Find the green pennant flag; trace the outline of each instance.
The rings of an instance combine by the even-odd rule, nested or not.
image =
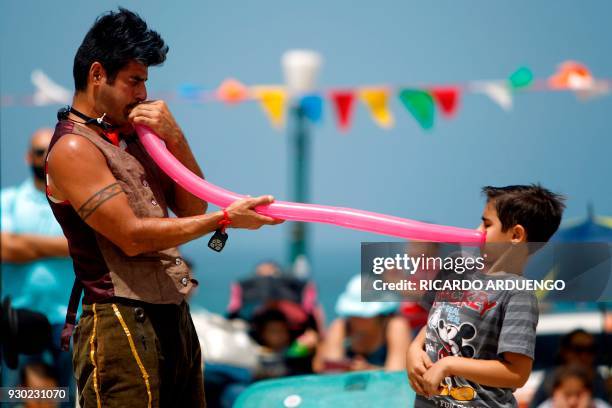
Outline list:
[[[529,68],[525,67],[521,67],[509,76],[509,83],[513,89],[518,89],[527,87],[532,84],[533,78],[533,74]]]
[[[431,95],[427,92],[418,90],[406,89],[400,91],[399,96],[400,100],[421,126],[424,129],[428,129],[433,128],[435,107],[434,101]]]

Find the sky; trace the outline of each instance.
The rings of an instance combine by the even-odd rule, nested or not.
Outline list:
[[[186,82],[213,88],[230,76],[248,84],[282,83],[281,55],[288,49],[301,48],[319,51],[324,60],[318,83],[325,87],[376,84],[452,83],[471,80],[504,78],[520,66],[529,66],[537,78],[546,78],[566,59],[585,63],[597,77],[612,78],[612,55],[610,51],[612,3],[603,0],[578,3],[571,1],[537,2],[522,0],[509,2],[471,1],[393,1],[359,2],[345,0],[296,2],[259,0],[235,2],[194,1],[90,2],[1,1],[0,6],[0,87],[2,94],[31,94],[30,73],[40,68],[54,81],[72,90],[72,61],[78,45],[98,14],[121,5],[139,13],[166,41],[171,48],[164,66],[149,69],[149,93],[174,90]],[[505,112],[483,95],[465,95],[454,120],[438,120],[433,130],[424,133],[396,99],[390,104],[397,123],[390,131],[376,127],[363,106],[358,104],[350,133],[338,132],[331,109],[325,106],[323,122],[311,130],[310,202],[363,209],[446,225],[476,228],[483,208],[481,186],[538,183],[567,197],[566,219],[584,216],[589,202],[598,214],[612,215],[611,173],[612,131],[612,95],[584,103],[568,93],[528,93],[515,96],[513,111]],[[280,199],[289,200],[292,182],[288,130],[276,131],[253,102],[231,107],[219,103],[195,104],[172,102],[170,108],[186,135],[209,181],[234,191],[250,195],[271,194]],[[189,244],[183,250],[195,263],[195,269],[202,284],[196,297],[203,307],[222,310],[230,281],[249,272],[256,262],[265,258],[286,262],[289,224],[255,231],[232,231],[224,253],[216,254],[206,248],[206,237]],[[390,239],[326,225],[309,225],[309,255],[314,279],[319,283],[327,310],[350,276],[359,272],[360,242]],[[0,110],[1,187],[17,184],[29,175],[23,159],[30,134],[40,126],[54,126],[56,107],[12,107]]]

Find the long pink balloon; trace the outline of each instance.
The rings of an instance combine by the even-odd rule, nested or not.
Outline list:
[[[258,213],[280,219],[296,221],[326,223],[354,229],[414,240],[457,243],[480,245],[485,242],[485,234],[475,230],[446,226],[435,225],[397,217],[354,209],[290,202],[276,201],[272,204],[255,208]],[[212,203],[222,208],[229,206],[233,201],[246,197],[216,186],[204,180],[189,170],[167,150],[165,144],[149,128],[137,125],[136,130],[143,145],[148,153],[161,169],[186,190],[208,202]]]

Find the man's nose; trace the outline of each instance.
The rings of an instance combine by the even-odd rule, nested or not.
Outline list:
[[[143,85],[137,89],[135,96],[135,99],[139,102],[145,101],[147,97],[147,90],[145,86]]]
[[[478,227],[476,228],[479,232],[483,233],[485,232],[485,228],[483,223],[480,223]]]

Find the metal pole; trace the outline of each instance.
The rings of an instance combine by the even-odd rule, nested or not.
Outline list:
[[[292,107],[290,116],[292,123],[290,127],[290,152],[289,157],[292,163],[293,181],[291,188],[292,190],[292,201],[304,203],[309,201],[308,177],[309,169],[309,143],[308,124],[303,109],[297,104]],[[308,254],[307,235],[308,227],[306,223],[298,222],[291,224],[289,254],[289,261],[290,265],[294,265],[297,259],[302,256],[307,259]]]
[[[288,93],[294,101],[290,111],[289,157],[293,175],[290,189],[293,201],[304,203],[309,202],[308,180],[309,166],[309,127],[307,122],[306,113],[297,98],[307,94],[315,89],[317,73],[322,63],[322,58],[317,52],[310,50],[303,50],[293,49],[284,53],[281,59]],[[289,247],[289,264],[295,275],[304,277],[308,276],[308,227],[306,223],[297,222],[291,224]]]

